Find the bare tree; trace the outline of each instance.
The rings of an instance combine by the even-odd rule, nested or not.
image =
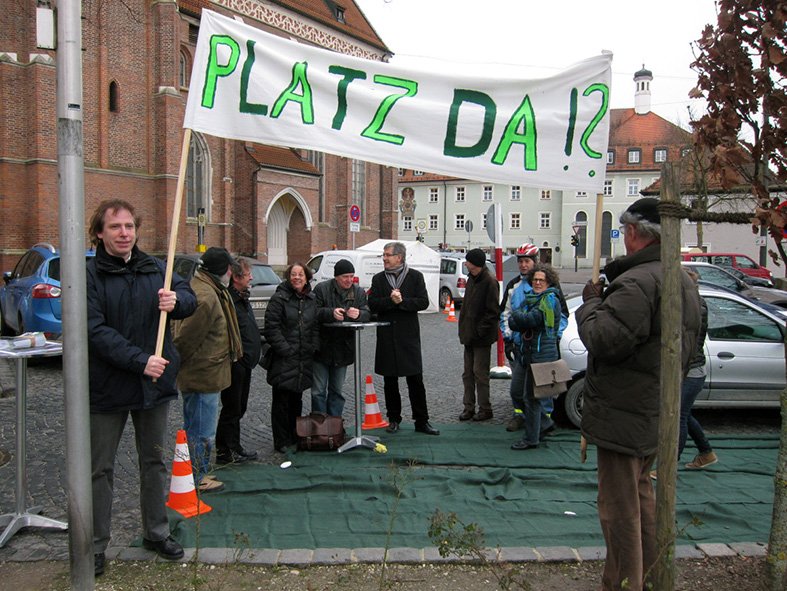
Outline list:
[[[744,181],[757,202],[751,223],[767,228],[778,250],[779,259],[786,260],[782,240],[787,214],[778,209],[778,200],[772,197],[773,185],[787,178],[787,93],[784,88],[787,75],[786,36],[787,1],[783,0],[717,0],[718,15],[716,26],[707,25],[696,44],[693,68],[698,74],[698,84],[689,96],[707,99],[708,113],[693,123],[696,146],[707,150],[711,172],[719,179],[721,186],[727,188]],[[769,588],[773,591],[784,589],[787,581],[787,389],[781,394],[782,431],[775,475],[775,491],[767,563]]]

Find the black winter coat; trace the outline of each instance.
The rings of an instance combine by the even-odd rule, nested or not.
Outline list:
[[[375,361],[375,373],[385,376],[408,376],[423,373],[418,311],[427,309],[429,302],[423,274],[410,267],[400,289],[403,299],[400,304],[394,304],[389,295],[393,290],[383,272],[376,274],[373,278],[368,298],[370,310],[377,315],[377,320],[381,322],[390,322],[388,326],[377,327],[377,337]]]
[[[320,283],[315,287],[314,292],[318,309],[318,319],[320,323],[320,347],[315,359],[329,366],[347,366],[353,364],[355,360],[355,340],[354,329],[324,326],[324,324],[337,322],[333,315],[334,308],[357,308],[360,312],[359,318],[354,320],[346,318],[349,322],[369,322],[371,315],[364,290],[354,283],[346,293],[342,293],[335,280],[328,280]]]
[[[174,346],[169,326],[166,330],[162,356],[170,361],[163,374],[155,382],[143,373],[148,360],[155,350],[160,313],[158,306],[158,290],[163,287],[165,264],[135,247],[127,265],[122,259],[110,256],[100,243],[96,255],[87,264],[87,310],[89,365],[90,412],[109,412],[148,409],[177,397],[176,378],[180,363],[180,358]],[[177,302],[174,310],[169,316],[174,319],[187,318],[197,307],[196,297],[188,283],[173,273],[171,290],[177,293]]]
[[[260,360],[261,348],[261,338],[251,306],[247,297],[245,297],[231,284],[228,289],[234,305],[236,313],[243,351],[243,357],[236,362],[249,369],[253,369]]]
[[[279,285],[271,299],[266,310],[263,335],[272,348],[274,353],[271,367],[267,373],[267,382],[272,386],[293,392],[302,392],[312,386],[312,371],[313,357],[319,346],[319,324],[317,320],[316,298],[311,291],[299,296],[292,287],[288,280]]]

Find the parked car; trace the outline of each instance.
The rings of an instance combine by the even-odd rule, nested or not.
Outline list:
[[[28,250],[21,258],[12,271],[3,273],[4,284],[0,288],[0,331],[3,335],[10,336],[21,334],[25,332],[44,332],[48,338],[57,338],[62,334],[61,311],[61,290],[60,286],[61,270],[59,251],[49,243],[38,243]],[[87,259],[95,255],[94,251],[90,250],[86,252]]]
[[[465,261],[465,253],[441,253],[440,276],[440,283],[438,303],[442,310],[445,306],[447,301],[453,300],[456,307],[460,307],[463,300],[468,275],[468,271]],[[497,276],[494,263],[487,260],[487,267],[493,276]]]
[[[785,368],[784,337],[787,314],[783,309],[754,301],[725,289],[701,284],[698,290],[708,305],[709,317],[705,347],[707,380],[694,406],[716,408],[759,407],[779,408],[781,393],[785,387]],[[584,343],[580,340],[574,311],[582,304],[581,296],[568,300],[570,314],[569,323],[560,341],[561,356],[567,363],[572,373],[572,379],[568,391],[559,398],[555,408],[562,408],[570,422],[578,427],[581,421],[587,353]]]
[[[725,271],[726,271],[735,277],[739,279],[748,285],[751,286],[771,288],[775,287],[773,281],[765,278],[748,275],[733,267],[723,267]]]
[[[693,270],[703,282],[714,284],[734,291],[740,295],[756,300],[773,304],[787,309],[787,291],[771,288],[758,287],[749,285],[732,275],[725,269],[718,266],[700,262],[685,262],[681,263],[684,268]]]
[[[738,270],[745,274],[755,277],[760,277],[766,279],[772,283],[773,279],[772,274],[767,268],[761,266],[748,256],[743,254],[735,253],[695,252],[685,252],[680,254],[684,261],[702,262],[716,265],[725,268],[733,268]]]
[[[250,265],[252,274],[252,280],[250,288],[250,302],[259,331],[262,333],[266,308],[270,299],[276,290],[277,286],[281,283],[281,279],[276,273],[271,266],[249,257],[240,256],[236,258],[245,259]],[[191,253],[189,254],[176,254],[174,258],[173,271],[190,282],[196,270],[200,259],[200,253]]]

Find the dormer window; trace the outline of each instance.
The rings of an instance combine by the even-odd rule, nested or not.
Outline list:
[[[656,148],[654,151],[654,163],[663,163],[667,161],[667,148]]]
[[[641,150],[637,148],[638,149],[628,149],[628,164],[641,164]]]
[[[345,8],[339,5],[333,0],[325,0],[326,4],[333,14],[338,23],[346,24],[345,15]]]

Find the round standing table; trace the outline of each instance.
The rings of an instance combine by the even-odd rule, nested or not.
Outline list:
[[[336,322],[323,325],[328,327],[342,328],[354,331],[355,345],[354,376],[355,400],[355,436],[346,441],[337,451],[341,453],[359,447],[366,447],[374,450],[380,438],[363,434],[362,430],[364,405],[361,396],[361,331],[365,329],[388,325],[388,322],[349,322]]]
[[[49,341],[44,346],[22,349],[0,350],[0,358],[14,359],[16,363],[16,472],[15,495],[16,506],[14,512],[0,516],[0,527],[5,527],[0,539],[0,549],[20,529],[26,527],[34,527],[67,530],[67,523],[59,521],[39,515],[42,507],[32,507],[25,509],[27,493],[26,462],[26,398],[27,376],[27,360],[31,358],[56,356],[62,354],[62,343]]]

